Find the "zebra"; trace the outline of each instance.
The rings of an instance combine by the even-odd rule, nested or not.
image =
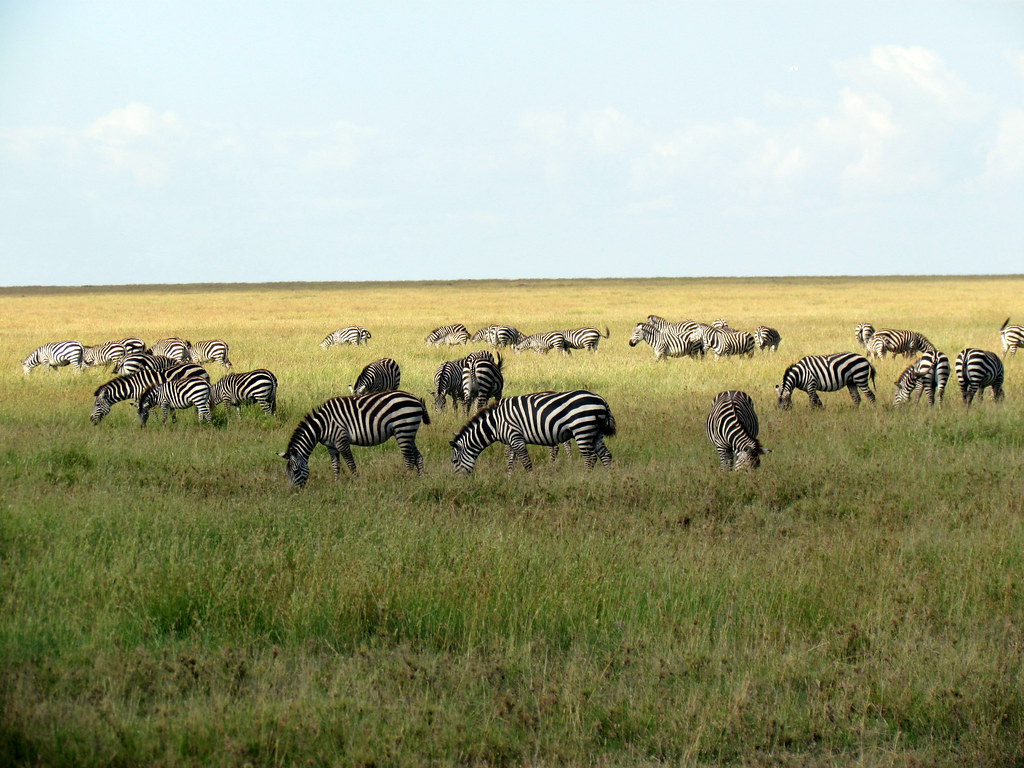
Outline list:
[[[734,330],[729,325],[728,321],[724,319],[718,319],[713,321],[710,325],[714,328],[720,330]]]
[[[610,332],[607,326],[603,336],[598,329],[594,327],[577,328],[560,331],[565,340],[567,348],[585,350],[596,353],[598,350],[598,345],[602,337],[606,339],[610,337]]]
[[[781,336],[778,330],[762,325],[757,328],[754,333],[755,342],[758,349],[763,351],[770,348],[773,352],[777,352],[781,340]]]
[[[1000,330],[1000,335],[1003,351],[1003,357],[1015,355],[1017,349],[1024,346],[1024,326],[1018,325],[1009,325],[1009,316],[1004,322]]]
[[[227,406],[234,405],[240,415],[242,403],[257,403],[267,415],[273,415],[276,410],[276,396],[278,384],[276,376],[268,369],[256,369],[251,371],[227,374],[213,385],[211,398],[214,404],[222,403]]]
[[[320,344],[321,348],[326,348],[336,345],[363,345],[367,343],[371,337],[370,331],[360,326],[347,326],[336,330],[329,334]]]
[[[309,476],[309,456],[318,444],[324,444],[329,453],[336,481],[340,475],[340,460],[343,458],[351,474],[357,476],[357,469],[350,446],[377,446],[394,437],[398,444],[406,467],[423,474],[424,461],[414,439],[421,424],[431,424],[424,401],[404,391],[387,392],[336,397],[327,401],[305,416],[294,431],[284,452],[276,454],[286,461],[287,477],[292,486],[303,487]]]
[[[894,355],[901,354],[906,357],[911,357],[918,353],[934,348],[930,341],[920,333],[911,330],[879,329],[874,332],[867,345],[868,355],[883,358],[890,352]]]
[[[126,337],[117,341],[123,345],[124,345],[129,354],[145,353],[147,347],[144,341],[136,337]]]
[[[954,363],[955,373],[965,404],[970,406],[975,396],[982,400],[985,387],[991,387],[994,399],[998,401],[1003,400],[1004,365],[996,353],[973,348],[965,348],[957,356]]]
[[[153,355],[146,353],[140,354],[131,354],[116,362],[113,369],[114,375],[128,375],[137,371],[146,369],[161,370],[182,364],[179,360],[160,355]]]
[[[468,413],[470,407],[475,399],[477,411],[481,410],[492,396],[498,403],[502,399],[504,380],[502,371],[503,365],[503,360],[499,354],[496,361],[487,358],[476,359],[465,365],[462,371],[462,397]]]
[[[109,341],[91,346],[83,346],[83,363],[88,366],[114,364],[121,360],[128,355],[128,350],[123,343],[116,341]]]
[[[918,401],[923,393],[927,393],[929,405],[933,407],[937,395],[941,406],[944,390],[950,375],[950,365],[948,357],[938,350],[929,350],[904,370],[896,382],[897,389],[894,400],[895,406],[910,401],[914,392],[918,392]]]
[[[397,390],[400,384],[401,373],[398,363],[390,358],[383,358],[372,362],[365,366],[358,376],[354,385],[350,385],[350,391],[357,396],[369,393]]]
[[[462,361],[445,361],[438,368],[434,376],[434,390],[430,393],[434,400],[435,407],[440,411],[444,411],[447,405],[447,397],[451,396],[453,409],[463,402],[462,374],[463,368]]]
[[[468,474],[472,472],[479,454],[495,441],[505,445],[507,471],[511,472],[517,459],[527,472],[533,469],[526,444],[553,446],[574,438],[589,470],[599,458],[606,467],[611,465],[612,455],[604,443],[604,437],[616,434],[616,424],[607,402],[600,396],[585,390],[564,392],[542,392],[511,397],[478,412],[465,424],[450,443],[453,449],[452,461],[455,472]]]
[[[188,347],[188,342],[182,339],[175,337],[170,337],[158,341],[148,350],[150,354],[170,357],[185,363],[191,362],[191,358]]]
[[[520,341],[525,337],[523,333],[513,326],[497,324],[493,324],[481,328],[471,337],[471,341],[477,342],[482,341],[497,347],[503,347],[512,346]]]
[[[141,427],[145,428],[151,408],[155,405],[160,407],[162,414],[162,423],[166,424],[168,413],[171,415],[172,423],[176,423],[176,410],[195,407],[200,423],[212,423],[211,404],[212,389],[209,380],[198,377],[191,377],[182,379],[173,379],[150,385],[143,392],[138,401],[138,413]]]
[[[654,351],[656,360],[660,360],[670,357],[696,356],[703,353],[703,349],[699,341],[694,341],[689,337],[674,334],[661,330],[648,323],[638,323],[631,335],[629,342],[629,347],[634,347],[642,341],[648,343]]]
[[[870,341],[875,332],[875,328],[871,323],[863,322],[856,325],[855,330],[855,337],[860,344],[864,347],[867,348]]]
[[[731,390],[721,392],[712,400],[712,407],[707,420],[706,431],[708,437],[716,449],[719,456],[721,470],[726,471],[760,467],[760,456],[772,452],[762,447],[758,440],[759,426],[753,400],[746,392]]]
[[[797,389],[807,391],[811,407],[823,407],[817,392],[832,392],[847,387],[855,405],[859,405],[861,399],[858,389],[870,402],[875,403],[875,396],[869,385],[869,380],[873,383],[875,379],[875,368],[863,355],[847,352],[824,355],[805,356],[785,370],[781,386],[776,386],[779,408],[787,411],[791,406],[792,390]]]
[[[190,378],[203,378],[209,380],[207,372],[200,366],[193,364],[181,364],[174,367],[158,370],[145,369],[126,376],[119,376],[101,385],[94,393],[95,401],[89,420],[96,426],[110,411],[113,404],[129,399],[138,400],[146,389],[151,386],[168,380]]]
[[[566,355],[571,354],[571,348],[562,332],[553,331],[536,333],[525,337],[515,344],[514,348],[517,354],[526,349],[530,349],[540,354],[546,354],[551,350],[557,350]]]
[[[216,362],[227,368],[233,367],[228,357],[229,348],[227,343],[219,339],[212,339],[193,343],[186,341],[190,362],[198,364],[210,362]]]
[[[464,324],[453,324],[437,328],[430,333],[424,340],[425,344],[429,344],[435,346],[447,345],[452,346],[466,344],[470,339],[470,335]]]
[[[715,355],[716,359],[726,356],[739,355],[753,356],[755,346],[755,337],[747,331],[735,331],[716,328],[711,340],[711,348]]]
[[[61,366],[71,365],[78,372],[82,371],[84,366],[84,348],[80,342],[73,340],[47,343],[37,348],[25,358],[21,362],[24,374],[28,376],[33,368],[42,365],[47,365],[52,371]]]

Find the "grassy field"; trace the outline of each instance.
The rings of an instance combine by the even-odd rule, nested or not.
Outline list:
[[[878,361],[878,405],[854,408],[846,391],[823,395],[825,410],[812,412],[800,391],[790,412],[776,410],[774,389],[787,365],[805,354],[853,350],[855,323],[921,330],[952,358],[965,345],[1000,351],[998,329],[1007,314],[1024,321],[1024,278],[625,280],[49,289],[0,289],[0,429],[0,765],[510,765],[1024,766],[1024,357],[1007,360],[1007,401],[963,407],[954,381],[942,408],[892,407],[893,383],[906,361]],[[333,482],[325,450],[313,453],[308,487],[293,492],[278,457],[300,417],[329,397],[345,393],[364,363],[388,355],[400,361],[405,389],[426,398],[438,363],[466,351],[425,347],[422,338],[437,325],[458,321],[471,328],[506,321],[528,332],[592,324],[612,330],[596,355],[506,355],[506,394],[588,387],[607,398],[618,422],[613,468],[585,471],[577,454],[548,464],[545,449],[534,448],[535,471],[507,476],[499,447],[487,449],[470,478],[451,473],[449,440],[464,418],[437,412],[419,434],[427,473],[406,473],[395,444],[354,450],[361,474]],[[280,378],[278,415],[216,413],[213,427],[196,424],[194,412],[140,430],[131,406],[121,404],[96,428],[88,422],[93,390],[110,376],[101,370],[22,373],[19,361],[40,343],[69,337],[93,343],[126,335],[226,339],[237,371],[268,367]],[[650,314],[780,329],[781,351],[748,359],[655,361],[649,348],[625,344],[635,323]],[[767,455],[758,473],[721,473],[703,423],[715,392],[745,389],[757,403]],[[326,333],[356,322],[374,333],[367,347],[319,349]]]

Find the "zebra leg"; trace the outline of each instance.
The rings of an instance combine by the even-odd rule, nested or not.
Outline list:
[[[203,403],[197,404],[196,408],[198,416],[199,423],[212,423],[212,415],[209,402]]]
[[[422,475],[424,470],[424,459],[416,444],[414,435],[404,435],[400,437],[396,435],[396,440],[399,444],[405,465],[407,469],[417,471],[417,473]]]
[[[861,397],[858,391],[858,385],[851,383],[847,387],[852,399],[855,406],[859,406],[861,401]]]
[[[509,443],[510,453],[510,458],[508,464],[508,471],[512,471],[516,458],[520,461],[527,472],[532,471],[532,465],[525,442],[522,437],[518,435],[514,435]]]
[[[595,453],[594,440],[594,436],[585,434],[575,436],[576,444],[583,459],[585,468],[589,470],[592,469],[597,459],[597,454]]]
[[[595,448],[595,452],[604,467],[610,467],[612,463],[612,454],[605,444],[602,437],[598,436]]]
[[[734,469],[735,459],[734,453],[730,447],[726,446],[716,446],[720,462],[720,469],[723,471],[730,471]]]
[[[346,436],[339,441],[337,448],[351,474],[354,476],[358,475],[356,464],[352,453],[351,446]],[[338,474],[338,469],[335,473]]]
[[[809,387],[807,390],[810,406],[816,408],[822,408],[823,404],[814,387]]]
[[[996,383],[992,385],[993,398],[996,403],[1004,399],[1004,393],[1001,384]]]

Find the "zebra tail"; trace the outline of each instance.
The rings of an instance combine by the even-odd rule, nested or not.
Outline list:
[[[872,385],[877,387],[875,383],[876,377],[876,370],[873,365],[869,363],[870,376],[870,380]]]
[[[419,399],[422,407],[422,424],[430,425],[431,423],[428,410],[426,405],[423,399]]]
[[[614,436],[617,431],[617,427],[615,419],[610,410],[608,410],[599,425],[599,433],[605,436]]]
[[[1003,331],[1008,325],[1011,317],[1007,317],[1000,329],[1000,331]]]
[[[603,334],[603,338],[609,338],[610,336],[610,330],[607,325],[606,328],[606,330],[604,336]]]

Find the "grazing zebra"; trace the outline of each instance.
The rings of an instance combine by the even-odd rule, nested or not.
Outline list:
[[[400,368],[396,361],[390,358],[381,358],[365,366],[358,376],[354,385],[350,385],[350,391],[356,395],[397,390],[400,384],[401,373]]]
[[[83,363],[88,366],[114,364],[123,359],[128,355],[128,351],[123,343],[116,341],[109,341],[91,346],[83,346]]]
[[[553,331],[533,334],[525,337],[515,344],[514,348],[517,353],[530,349],[540,354],[546,354],[551,350],[557,350],[567,355],[572,353],[564,335],[560,332]]]
[[[511,472],[518,458],[527,472],[533,468],[525,445],[530,444],[553,446],[574,438],[589,470],[598,458],[606,467],[611,464],[612,456],[602,439],[615,434],[616,424],[606,401],[596,394],[582,390],[565,392],[543,392],[511,397],[478,412],[465,424],[450,443],[453,449],[452,462],[456,472],[471,473],[479,454],[495,441],[506,445],[506,468]]]
[[[350,446],[377,446],[394,437],[398,443],[406,467],[423,474],[424,459],[414,442],[420,424],[430,424],[429,414],[423,401],[404,391],[388,392],[336,397],[327,401],[304,417],[292,434],[285,452],[277,455],[286,460],[288,480],[292,485],[303,487],[309,476],[309,455],[318,444],[325,445],[331,457],[331,464],[336,481],[340,474],[340,458],[344,460],[350,472],[356,476],[357,470]]]
[[[338,329],[329,334],[320,344],[321,348],[326,348],[336,345],[363,345],[367,343],[371,337],[370,331],[365,328],[358,326],[346,326],[346,327]]]
[[[769,348],[777,352],[781,340],[781,336],[778,330],[765,326],[759,326],[754,333],[755,341],[758,349],[763,351]]]
[[[267,369],[257,369],[252,371],[227,374],[214,384],[211,397],[214,404],[222,403],[227,406],[234,405],[240,415],[242,403],[257,403],[267,415],[273,415],[276,410],[276,397],[278,382],[275,375]]]
[[[146,353],[140,354],[131,354],[116,362],[113,369],[114,375],[127,375],[144,369],[160,370],[180,365],[182,361],[161,355],[153,355]]]
[[[481,410],[490,398],[494,398],[496,402],[500,402],[502,398],[504,380],[502,371],[503,361],[499,354],[497,361],[484,358],[474,360],[465,365],[462,371],[462,397],[468,413],[471,404],[475,401],[477,410]]]
[[[1003,351],[1004,358],[1008,355],[1015,355],[1017,349],[1024,346],[1024,326],[1018,325],[1009,325],[1009,316],[1000,329],[1000,335]]]
[[[870,339],[867,346],[869,356],[884,358],[888,352],[894,355],[901,354],[907,357],[935,348],[930,341],[920,333],[911,330],[877,329]]]
[[[866,348],[875,332],[875,328],[872,324],[864,322],[866,323],[859,323],[855,329],[855,337],[860,344]]]
[[[975,396],[982,400],[985,387],[991,387],[994,399],[998,401],[1003,399],[1004,366],[997,353],[967,347],[957,355],[954,365],[955,373],[965,404],[970,406]]]
[[[755,348],[755,337],[747,331],[737,331],[717,329],[711,338],[711,349],[717,359],[724,356],[743,355],[752,356]]]
[[[509,325],[493,324],[479,329],[472,337],[471,341],[483,341],[497,347],[505,347],[513,345],[525,338],[524,334],[516,328]]]
[[[950,375],[950,365],[948,357],[938,350],[929,350],[924,353],[921,358],[908,366],[899,377],[896,383],[897,389],[894,400],[895,406],[909,401],[916,390],[919,401],[922,394],[927,393],[929,405],[933,407],[937,394],[941,406],[944,390]]]
[[[198,364],[210,362],[216,362],[227,368],[233,366],[228,358],[229,348],[227,343],[219,339],[213,339],[193,343],[186,341],[190,362]]]
[[[759,425],[753,402],[746,392],[732,390],[719,393],[712,401],[712,407],[707,420],[706,433],[718,452],[721,469],[725,471],[759,467],[761,455],[771,453],[758,442]]]
[[[598,345],[601,339],[610,337],[610,332],[606,325],[605,333],[602,335],[598,329],[594,327],[589,327],[563,330],[561,333],[565,340],[567,348],[586,350],[592,352],[598,352]]]
[[[169,380],[189,378],[203,378],[208,381],[210,377],[202,367],[192,364],[181,364],[174,367],[159,370],[145,369],[126,376],[119,376],[101,385],[94,393],[95,400],[90,419],[95,426],[110,412],[112,405],[128,399],[139,400],[145,390],[151,386]]]
[[[138,413],[141,427],[145,428],[150,410],[154,405],[160,407],[162,414],[162,423],[166,424],[168,414],[171,415],[172,423],[176,423],[176,410],[195,407],[199,423],[212,423],[211,398],[212,391],[210,383],[207,379],[192,377],[193,378],[174,379],[151,385],[140,396],[138,404]]]
[[[39,347],[21,361],[24,374],[28,375],[33,368],[42,365],[47,365],[52,370],[62,366],[70,365],[80,372],[84,365],[84,348],[80,342],[72,340],[49,343]]]
[[[875,396],[868,383],[875,381],[875,369],[864,356],[854,353],[837,353],[833,354],[805,356],[785,370],[781,386],[776,386],[778,397],[778,407],[785,410],[790,408],[793,389],[806,390],[812,407],[823,407],[822,402],[817,393],[837,391],[844,387],[848,389],[855,405],[859,405],[861,399],[858,389],[871,403],[875,402]]]
[[[647,343],[652,347],[657,361],[670,357],[694,356],[703,354],[703,349],[699,340],[695,341],[691,337],[678,335],[661,330],[650,324],[642,322],[638,323],[631,335],[629,342],[629,347],[634,347],[642,341]]]
[[[463,402],[462,374],[463,368],[462,361],[445,361],[438,368],[434,376],[434,389],[430,394],[434,399],[435,407],[440,411],[445,411],[447,404],[447,397],[451,396],[453,409]]]
[[[184,363],[191,362],[191,358],[188,347],[188,342],[175,336],[157,341],[149,350],[149,354],[169,357]]]
[[[430,333],[424,340],[426,344],[430,344],[436,346],[447,345],[451,346],[465,344],[470,340],[470,334],[464,325],[460,324],[453,324],[437,328]]]

